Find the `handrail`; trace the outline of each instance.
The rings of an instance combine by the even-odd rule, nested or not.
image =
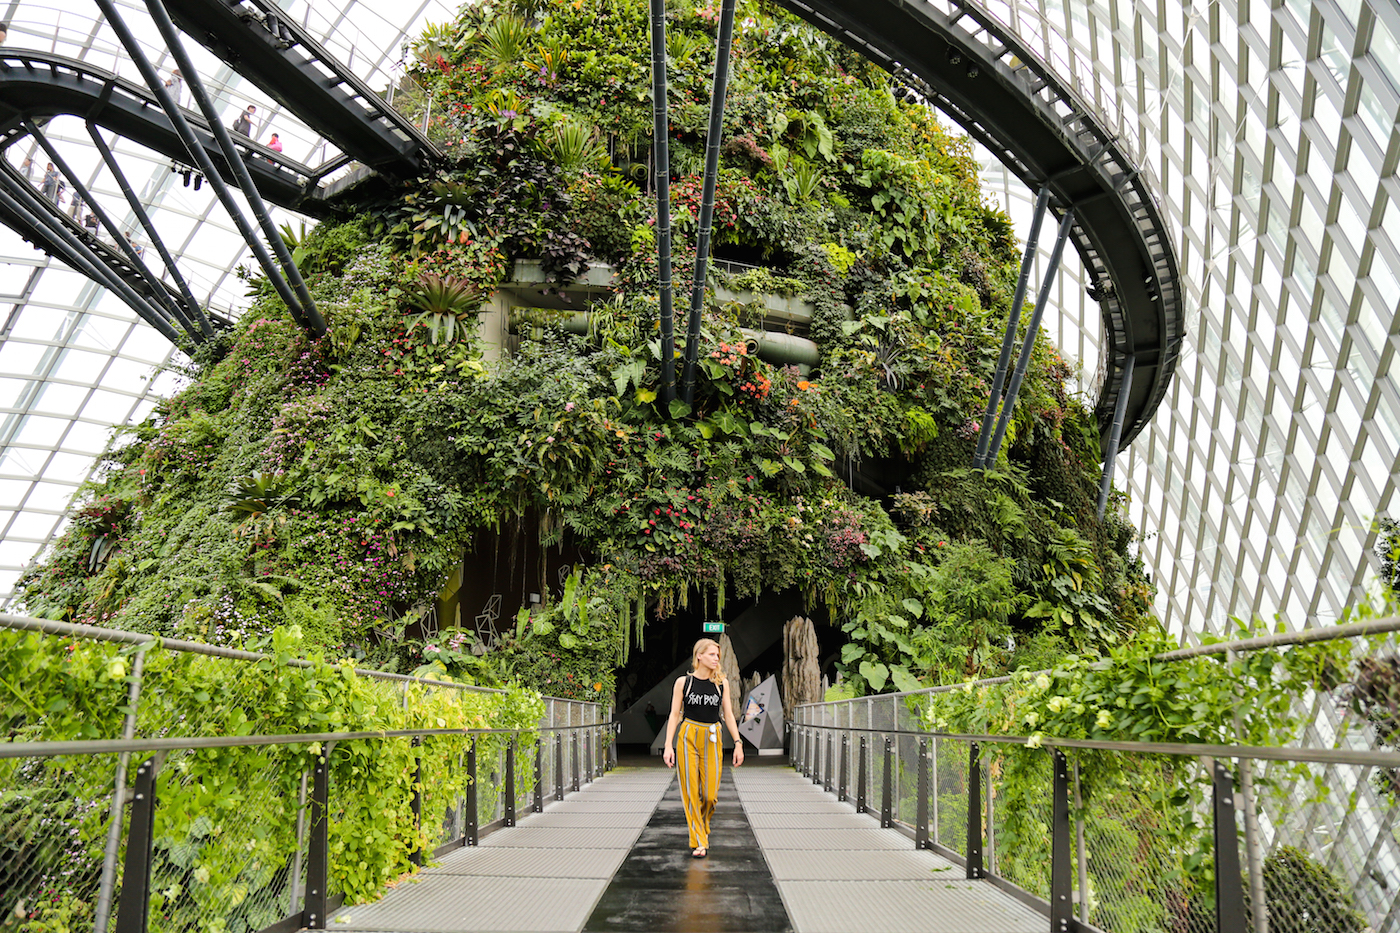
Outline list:
[[[273,657],[267,654],[221,647],[199,642],[166,638],[150,634],[35,618],[0,612],[0,628],[34,631],[50,634],[129,644],[155,644],[171,650],[246,661],[261,661]],[[354,668],[357,675],[384,680],[418,683],[473,692],[502,694],[505,690],[411,676],[388,672]],[[286,665],[299,668],[313,668],[314,662],[301,659],[289,659]],[[567,702],[587,703],[592,702],[546,697]]]
[[[0,759],[34,757],[76,756],[121,753],[162,752],[215,748],[252,747],[337,742],[370,739],[439,736],[517,735],[578,730],[599,730],[613,728],[611,721],[576,725],[509,729],[473,729],[437,728],[275,735],[187,737],[107,740],[78,740],[55,742],[0,742]]]
[[[1200,743],[1169,743],[1071,739],[1048,736],[1036,737],[952,733],[930,730],[889,729],[808,723],[793,720],[790,727],[794,729],[809,729],[897,736],[946,739],[976,743],[1009,744],[1048,748],[1074,748],[1181,756],[1303,762],[1323,764],[1351,764],[1365,766],[1400,767],[1400,752],[1340,749],[1310,749],[1291,747],[1224,745]]]
[[[1400,616],[1388,617],[1327,627],[1308,628],[1294,632],[1281,633],[1175,649],[1156,656],[1155,660],[1164,661],[1180,660],[1196,657],[1306,644],[1396,632],[1400,632]],[[1011,674],[954,684],[938,685],[917,690],[871,695],[882,699],[935,694],[972,687],[989,686],[1010,683],[1016,676],[1029,677],[1052,673],[1052,668],[1026,672],[1018,671]],[[816,701],[794,705],[793,710],[863,699],[854,697],[835,701]]]
[[[411,738],[416,753],[409,804],[416,831],[422,832],[433,817],[423,814],[433,783],[424,770],[423,738],[453,736],[471,740],[455,770],[465,777],[465,786],[450,804],[446,840],[424,848],[410,847],[407,858],[416,865],[458,847],[479,845],[480,837],[498,828],[515,826],[518,811],[542,812],[547,800],[559,800],[609,771],[616,761],[609,737],[616,727],[611,721],[572,725],[465,729],[446,728],[209,737],[0,743],[0,759],[48,759],[78,755],[117,755],[119,760],[95,921],[97,931],[143,931],[153,893],[152,866],[158,855],[152,830],[161,792],[157,779],[172,751],[320,744],[314,757],[291,760],[301,775],[302,791],[295,807],[297,826],[294,851],[288,853],[290,894],[275,894],[288,913],[268,929],[325,929],[327,916],[341,901],[328,894],[332,856],[327,830],[333,813],[331,758],[337,746],[347,742]],[[507,736],[499,747],[485,746],[495,757],[490,765],[479,760],[479,737]],[[125,761],[133,753],[141,753],[133,790],[127,791]],[[478,787],[489,788],[484,811]],[[123,831],[126,839],[125,856],[120,856]],[[60,761],[58,768],[66,774],[70,764]],[[120,818],[129,803],[130,819]]]

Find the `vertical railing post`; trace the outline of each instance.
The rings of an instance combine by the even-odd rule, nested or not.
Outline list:
[[[555,800],[563,800],[565,796],[563,742],[563,733],[556,731],[554,735],[555,741],[555,775],[556,781]]]
[[[295,836],[295,846],[291,869],[288,914],[295,913],[302,895],[301,884],[303,849],[305,839],[308,796],[308,771],[303,769],[300,778]]]
[[[116,915],[116,933],[145,933],[148,919],[150,891],[150,873],[153,844],[154,814],[156,803],[156,777],[163,756],[158,755],[144,761],[137,769],[122,877],[122,888]]]
[[[883,778],[881,810],[881,827],[888,828],[893,827],[892,802],[892,795],[893,741],[892,737],[886,736],[884,750]]]
[[[572,766],[571,781],[571,788],[574,793],[580,790],[580,762],[579,735],[577,730],[571,730],[572,740],[571,744],[572,748],[571,762]]]
[[[1073,800],[1075,812],[1075,833],[1077,880],[1077,889],[1079,893],[1079,918],[1082,923],[1087,925],[1089,921],[1089,900],[1088,896],[1089,886],[1087,868],[1087,856],[1083,800],[1079,780],[1079,768],[1077,763],[1072,767],[1071,774],[1073,785]]]
[[[543,761],[543,733],[537,737],[534,764],[535,776],[533,802],[533,812],[542,812],[544,807],[543,800],[543,786],[544,782]]]
[[[824,790],[829,793],[833,790],[834,761],[833,757],[834,753],[835,736],[827,729],[825,746],[826,750],[826,756],[824,768]]]
[[[847,800],[849,768],[849,733],[843,732],[841,736],[841,743],[838,785],[838,800],[842,802]]]
[[[467,818],[464,836],[464,846],[477,846],[479,841],[479,814],[477,752],[477,737],[473,735],[467,756],[467,773],[466,804]]]
[[[929,772],[928,739],[922,737],[919,742],[916,813],[915,844],[917,849],[929,848],[929,832],[928,828],[929,810],[928,804],[929,788]]]
[[[126,775],[131,753],[122,752],[118,757],[113,785],[114,789],[110,811],[108,832],[95,912],[94,930],[98,933],[106,933],[116,877],[116,868],[125,809]],[[137,651],[132,660],[132,670],[128,694],[128,711],[125,715],[122,736],[125,740],[134,738],[144,665],[145,650]]]
[[[412,740],[412,746],[415,750],[414,759],[413,794],[411,800],[411,809],[415,834],[421,835],[422,827],[422,761],[420,751],[422,740],[422,736],[414,736]],[[413,865],[422,867],[423,861],[423,853],[416,841],[410,854],[410,861]]]
[[[970,748],[968,774],[968,797],[966,875],[967,879],[972,880],[981,878],[983,873],[982,845],[982,821],[981,778],[978,743],[972,742]]]
[[[931,840],[934,845],[941,844],[939,817],[938,751],[939,741],[936,736],[933,740],[930,752],[930,808]]]
[[[859,741],[856,809],[858,813],[867,813],[867,799],[868,773],[867,769],[868,755],[868,735],[862,734]]]
[[[335,743],[326,743],[313,766],[312,780],[311,815],[307,862],[307,890],[303,906],[302,925],[309,929],[325,929],[328,897],[329,854],[328,839],[329,813],[329,762]]]
[[[820,785],[821,781],[821,766],[822,744],[824,732],[820,731],[815,731],[811,752],[811,765],[809,777],[814,785]]]
[[[1072,893],[1071,825],[1069,802],[1069,768],[1064,754],[1058,750],[1052,750],[1053,779],[1052,794],[1052,844],[1050,874],[1050,903],[1051,933],[1068,933],[1073,914]]]
[[[510,737],[505,752],[505,791],[504,826],[510,827],[516,825],[515,761],[516,741],[515,735]]]
[[[1246,926],[1237,831],[1235,820],[1235,790],[1233,777],[1224,763],[1215,759],[1213,787],[1213,829],[1215,858],[1216,928],[1221,933],[1246,930]]]

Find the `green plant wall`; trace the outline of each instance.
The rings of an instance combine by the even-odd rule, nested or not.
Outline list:
[[[401,670],[418,666],[489,683],[518,679],[550,693],[606,696],[615,670],[653,621],[685,607],[719,616],[729,599],[796,587],[845,634],[838,668],[855,692],[888,690],[1042,663],[1069,648],[1093,651],[1147,626],[1152,593],[1117,498],[1104,521],[1095,517],[1098,433],[1087,400],[1069,391],[1074,365],[1041,337],[998,464],[985,474],[969,469],[1019,260],[1009,219],[983,199],[968,140],[948,134],[926,108],[895,100],[889,75],[789,16],[741,2],[715,214],[717,255],[763,265],[732,285],[807,296],[821,362],[809,372],[773,366],[747,352],[736,305],[707,303],[694,405],[657,405],[658,331],[646,4],[636,0],[477,3],[423,37],[402,96],[449,156],[439,172],[348,207],[344,218],[291,238],[330,331],[308,340],[264,279],[248,278],[253,305],[218,350],[194,355],[187,387],[116,443],[61,541],[20,586],[26,608],[41,615],[233,644],[253,644],[292,621],[317,643]],[[568,545],[582,558],[539,608],[503,623],[498,646],[488,653],[470,631],[445,631],[424,641],[415,628],[479,531],[529,519],[545,545]],[[717,9],[687,0],[668,5],[678,306],[684,307],[693,252]],[[567,335],[541,313],[522,326],[517,349],[498,362],[476,336],[475,313],[521,259],[538,259],[560,285],[601,261],[616,270],[616,291],[593,307],[587,336]]]

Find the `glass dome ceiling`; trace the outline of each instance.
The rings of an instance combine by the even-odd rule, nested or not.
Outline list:
[[[179,387],[179,353],[115,296],[0,227],[0,510],[0,605],[6,604],[23,569],[61,528],[73,495],[111,439],[113,426],[139,423],[155,403]],[[235,317],[244,302],[236,268],[253,264],[247,246],[207,185],[195,191],[160,154],[103,132],[198,299],[216,313]],[[403,40],[417,35],[425,23],[452,19],[456,5],[438,0],[393,4],[383,0],[342,0],[312,5],[300,0],[283,7],[370,86],[384,88],[398,79]],[[140,82],[139,74],[93,5],[77,10],[44,3],[17,2],[4,7],[10,32],[0,53],[46,52],[76,59]],[[250,103],[258,107],[252,135],[260,140],[277,131],[287,155],[316,166],[339,152],[193,41],[186,46],[227,115],[226,124]],[[80,117],[57,117],[44,130],[82,181],[126,229],[141,231],[113,178],[105,169]],[[173,65],[141,3],[118,3],[162,74]],[[10,147],[6,156],[17,169],[31,157],[30,178],[37,183],[48,159],[28,137]],[[291,214],[271,208],[275,222],[301,222]],[[161,270],[153,249],[146,258]]]

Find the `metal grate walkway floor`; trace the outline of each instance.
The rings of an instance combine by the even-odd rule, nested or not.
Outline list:
[[[896,830],[879,828],[878,820],[827,793],[790,769],[734,769],[735,786],[797,933],[1045,933],[1049,919],[985,881],[965,881],[960,867],[930,852],[913,849],[911,840]]]
[[[907,837],[832,797],[787,767],[726,768],[712,838],[712,858],[698,864],[689,858],[683,826],[675,827],[674,772],[660,767],[622,768],[509,827],[483,837],[479,846],[455,851],[374,903],[343,908],[332,916],[329,929],[384,933],[575,933],[586,928],[771,932],[790,928],[798,933],[1044,933],[1049,919],[987,882],[963,880],[960,868],[930,852],[914,850]],[[759,911],[752,896],[737,897],[722,888],[734,870],[744,875],[739,887],[777,886],[787,923],[767,897]],[[648,928],[637,895],[655,903],[657,925]],[[674,843],[676,857],[657,851]],[[736,859],[725,859],[728,848],[735,848]]]

